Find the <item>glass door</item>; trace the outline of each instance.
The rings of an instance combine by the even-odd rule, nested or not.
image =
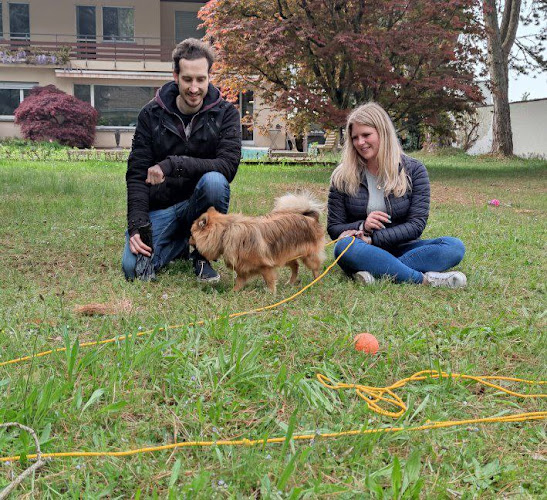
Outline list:
[[[76,51],[78,58],[87,59],[96,59],[96,10],[95,6],[76,6],[77,45]]]
[[[11,50],[17,51],[21,49],[24,50],[29,45],[30,39],[30,29],[29,4],[9,3],[9,22],[10,38],[11,42],[10,46]]]

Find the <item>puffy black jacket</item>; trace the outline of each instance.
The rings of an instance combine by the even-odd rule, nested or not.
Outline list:
[[[429,213],[430,197],[430,185],[427,171],[424,165],[416,159],[403,155],[399,168],[404,168],[411,182],[411,188],[402,197],[395,197],[392,193],[385,198],[386,209],[391,218],[391,224],[386,224],[385,229],[375,230],[372,234],[372,244],[385,249],[395,248],[399,245],[419,238],[425,228]],[[364,172],[357,196],[350,196],[331,187],[329,192],[327,230],[332,239],[338,238],[343,231],[351,229],[357,230],[362,222],[366,219],[369,195],[366,176]]]
[[[168,207],[187,199],[191,196],[200,178],[207,172],[216,171],[223,174],[230,183],[235,177],[241,157],[241,133],[239,113],[232,104],[221,98],[219,90],[210,84],[202,109],[192,118],[190,134],[187,138],[181,118],[174,111],[179,90],[176,82],[172,81],[161,87],[154,98],[140,112],[134,136],[126,174],[128,205],[128,231],[131,236],[149,222],[149,211]],[[156,164],[160,165],[165,175],[165,182],[151,186],[145,183],[148,169]]]

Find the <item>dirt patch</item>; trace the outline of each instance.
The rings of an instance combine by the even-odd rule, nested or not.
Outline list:
[[[77,305],[73,308],[75,313],[84,316],[94,316],[113,315],[123,313],[130,313],[133,308],[132,304],[129,300],[125,299],[115,303],[93,303],[82,305]]]
[[[328,185],[317,184],[315,183],[306,184],[300,183],[298,185],[286,183],[277,185],[279,186],[278,194],[274,195],[277,197],[287,193],[293,193],[299,190],[304,190],[309,192],[321,202],[326,202],[328,197],[329,187]]]
[[[484,196],[480,196],[478,193],[470,192],[468,188],[461,188],[452,186],[448,186],[440,183],[432,182],[431,185],[431,201],[440,204],[455,204],[466,206],[476,206],[483,205],[485,202]]]
[[[540,210],[522,209],[514,209],[514,210],[516,213],[529,215],[535,216],[539,216],[543,214],[544,213]]]

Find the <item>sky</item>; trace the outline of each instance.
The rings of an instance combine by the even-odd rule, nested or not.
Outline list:
[[[510,102],[522,100],[522,97],[525,92],[531,93],[528,97],[529,100],[534,99],[547,98],[547,72],[545,71],[539,74],[536,73],[536,79],[529,75],[519,75],[514,71],[510,71],[509,78],[509,98]],[[524,26],[520,23],[517,33],[517,37],[522,36],[530,35],[538,32],[540,28],[537,26]],[[544,51],[544,57],[547,57],[547,48]]]
[[[528,75],[519,75],[514,72],[510,72],[509,79],[509,98],[510,102],[518,101],[522,100],[523,93],[529,92],[528,100],[535,99],[547,98],[547,72],[537,75],[535,79]]]

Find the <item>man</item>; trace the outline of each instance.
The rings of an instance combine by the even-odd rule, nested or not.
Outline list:
[[[223,214],[228,210],[230,191],[229,183],[235,178],[241,155],[241,134],[239,113],[232,104],[221,98],[219,90],[210,83],[211,67],[214,61],[214,54],[210,46],[197,39],[187,39],[177,45],[173,52],[174,80],[161,87],[152,101],[143,107],[139,115],[126,175],[128,203],[128,229],[122,263],[122,267],[127,279],[147,279],[151,274],[142,274],[142,260],[147,261],[153,274],[175,258],[188,256],[188,240],[192,222],[212,205]],[[191,256],[198,281],[211,283],[219,281],[220,276],[198,252],[194,251]],[[147,238],[151,229],[151,241]]]

